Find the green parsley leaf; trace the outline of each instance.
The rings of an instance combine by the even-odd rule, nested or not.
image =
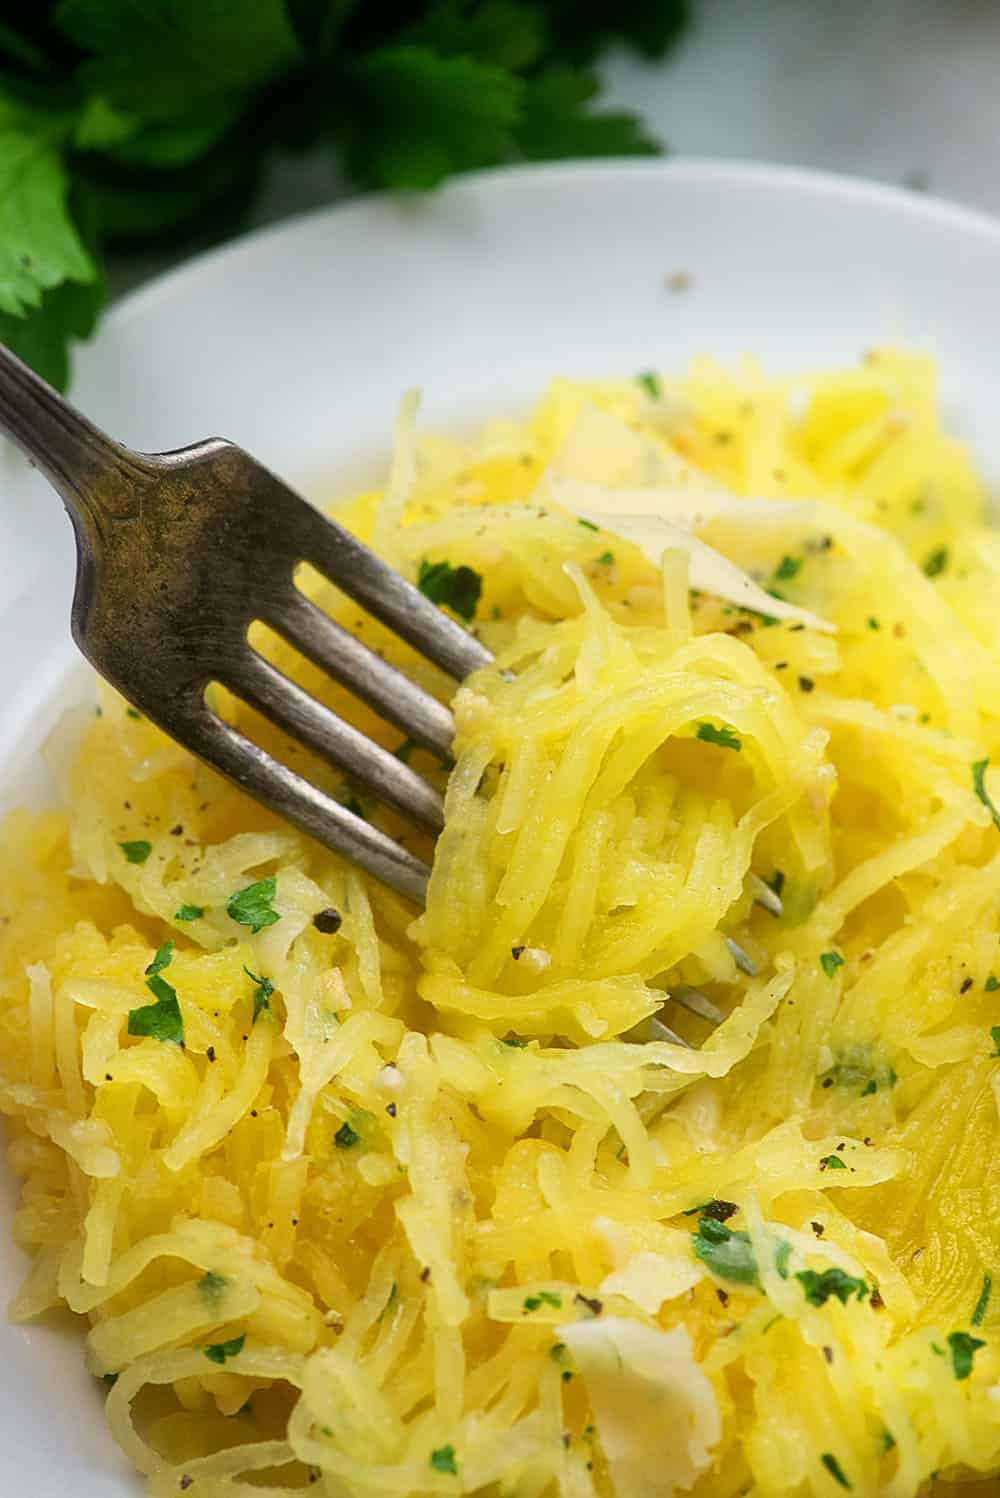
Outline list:
[[[65,282],[92,283],[98,271],[66,207],[67,181],[59,152],[69,117],[53,113],[47,117],[0,100],[0,311],[16,319],[41,306],[44,294]]]
[[[949,562],[949,553],[947,548],[941,547],[930,553],[923,563],[923,571],[928,578],[938,577],[947,567]]]
[[[849,1491],[852,1487],[837,1459],[832,1453],[826,1452],[821,1454],[821,1460],[824,1466],[839,1485]]]
[[[341,1149],[352,1148],[360,1143],[361,1136],[348,1121],[344,1121],[333,1137],[337,1147]]]
[[[154,976],[170,965],[174,954],[174,941],[169,939],[160,946],[151,962],[145,969],[145,975],[149,977]]]
[[[562,1308],[562,1297],[557,1293],[546,1290],[540,1290],[533,1295],[526,1297],[524,1301],[524,1311],[529,1312],[535,1311],[544,1304],[553,1308]]]
[[[133,864],[143,864],[148,858],[152,850],[152,844],[146,840],[136,840],[118,843],[128,863]]]
[[[421,560],[417,584],[419,591],[436,604],[449,606],[464,619],[470,620],[474,617],[482,589],[482,577],[471,568],[463,565],[454,569],[448,561],[432,562]]]
[[[712,1216],[703,1216],[699,1222],[697,1231],[692,1240],[695,1256],[720,1277],[744,1284],[757,1284],[758,1272],[749,1236],[746,1232],[729,1228]]]
[[[652,138],[645,134],[641,122],[632,114],[621,112],[593,112],[590,106],[600,88],[596,76],[558,63],[529,79],[524,90],[520,119],[514,132],[517,148],[528,160],[576,158],[582,156],[656,155],[660,148]]]
[[[1000,830],[1000,812],[990,797],[985,786],[985,774],[990,762],[988,758],[984,758],[972,764],[972,775],[973,787],[978,798],[989,810],[995,826]]]
[[[879,631],[881,627],[880,622],[876,616],[869,616],[866,621],[868,629],[874,631]]]
[[[1000,978],[997,978],[994,974],[990,974],[987,978],[985,984],[985,990],[988,992],[994,992],[1000,989]]]
[[[636,376],[637,382],[651,399],[658,400],[662,392],[659,376],[653,371],[643,371]]]
[[[774,576],[777,581],[787,581],[793,579],[799,572],[804,562],[804,557],[795,557],[786,554],[782,558],[775,571]]]
[[[175,990],[157,975],[147,980],[147,985],[156,997],[156,1002],[131,1010],[128,1019],[128,1032],[130,1036],[148,1037],[184,1046],[184,1029],[182,1016]]]
[[[831,1154],[822,1158],[820,1162],[821,1167],[830,1170],[847,1170],[846,1164],[839,1154]]]
[[[996,1056],[1000,1056],[1000,1026],[991,1026],[991,1035],[995,1048],[992,1054]]]
[[[102,1380],[109,1389],[114,1387],[120,1376],[120,1374],[116,1372],[102,1374]]]
[[[223,1366],[228,1359],[235,1357],[242,1351],[246,1338],[244,1334],[225,1342],[206,1346],[203,1350],[206,1357],[212,1362]]]
[[[582,517],[578,517],[577,522],[579,525],[593,532],[597,532],[601,529],[597,524]]]
[[[853,1295],[861,1302],[869,1294],[869,1287],[863,1279],[851,1276],[835,1266],[820,1273],[812,1270],[799,1271],[795,1277],[802,1285],[806,1300],[812,1305],[821,1306],[833,1295],[845,1306]]]
[[[204,916],[204,907],[192,904],[184,904],[174,913],[174,920],[182,922],[188,922],[200,919]]]
[[[503,69],[467,56],[442,56],[422,45],[393,45],[373,50],[343,71],[342,84],[346,92],[342,131],[349,168],[360,179],[390,187],[414,189],[433,187],[451,172],[500,162],[512,153],[515,126],[521,114],[525,84]]]
[[[433,47],[436,52],[469,57],[516,71],[533,67],[542,59],[551,41],[546,18],[535,4],[522,4],[519,0],[481,0],[474,6],[446,1],[430,7],[422,21],[407,29],[406,40]]]
[[[788,1280],[788,1264],[792,1249],[791,1243],[786,1240],[779,1240],[776,1246],[775,1255],[775,1267],[780,1279]]]
[[[969,1378],[972,1372],[974,1356],[977,1350],[986,1345],[985,1341],[964,1332],[951,1332],[947,1339],[951,1354],[953,1370],[956,1380],[963,1381]]]
[[[614,563],[614,554],[610,551],[606,551],[597,558],[599,565],[609,566]]]
[[[122,109],[152,119],[185,120],[202,105],[221,99],[235,99],[301,60],[302,53],[282,0],[241,0],[241,4],[206,4],[204,0],[145,0],[137,6],[130,0],[63,0],[57,10],[57,24],[64,34],[90,56],[80,70],[84,85]]]
[[[740,753],[742,746],[740,738],[731,730],[725,726],[718,728],[707,722],[700,722],[696,734],[697,739],[713,744],[721,748],[730,749]]]
[[[106,297],[106,287],[103,275],[98,274],[86,284],[70,279],[43,292],[40,303],[19,317],[0,311],[0,340],[56,388],[65,390],[69,375],[68,345],[71,339],[87,339],[92,332]]]
[[[838,951],[833,950],[824,952],[820,956],[820,961],[823,971],[828,978],[832,978],[837,969],[845,963],[844,957]]]
[[[268,877],[246,887],[233,895],[227,905],[227,912],[234,921],[250,928],[253,935],[280,920],[280,914],[271,907],[276,889],[275,877]]]
[[[896,1440],[891,1431],[884,1429],[881,1436],[881,1440],[884,1452],[888,1452],[894,1449],[897,1445]]]
[[[217,1309],[228,1283],[228,1278],[212,1271],[207,1271],[197,1283],[197,1287],[209,1307]]]
[[[848,1090],[859,1089],[861,1096],[868,1096],[879,1090],[892,1088],[898,1080],[895,1070],[871,1044],[858,1043],[835,1052],[835,1062],[823,1080]]]
[[[269,1001],[274,992],[274,985],[265,977],[259,977],[244,965],[243,970],[255,985],[253,997],[253,1010],[252,1023],[256,1024],[258,1017],[263,1010],[269,1010]]]
[[[438,1472],[457,1475],[458,1468],[454,1446],[449,1443],[432,1451],[429,1459],[429,1463],[432,1469]]]
[[[982,1324],[990,1299],[992,1288],[992,1275],[987,1271],[983,1277],[982,1286],[971,1319],[971,1325],[977,1327]]]

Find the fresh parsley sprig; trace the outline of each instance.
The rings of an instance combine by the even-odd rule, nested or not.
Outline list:
[[[70,340],[89,336],[104,300],[102,257],[112,251],[218,239],[238,226],[271,163],[287,151],[329,149],[358,185],[426,190],[456,171],[510,161],[648,153],[659,149],[632,115],[595,111],[596,79],[586,68],[608,44],[624,41],[648,56],[660,56],[684,27],[689,0],[628,0],[616,6],[551,0],[340,0],[125,0],[23,0],[6,9],[0,27],[0,337],[58,386],[66,383]]]

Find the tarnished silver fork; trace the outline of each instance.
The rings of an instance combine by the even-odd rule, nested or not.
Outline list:
[[[218,681],[273,723],[342,770],[359,787],[436,834],[444,823],[440,795],[421,775],[324,706],[251,647],[247,636],[252,624],[263,622],[412,739],[447,762],[455,729],[449,709],[309,602],[293,580],[300,563],[314,568],[456,681],[493,662],[490,651],[335,521],[321,514],[241,448],[217,438],[165,453],[135,453],[104,434],[7,349],[0,345],[0,426],[60,493],[75,528],[78,576],[71,615],[74,640],[95,669],[164,732],[271,809],[417,903],[424,901],[430,869],[408,850],[251,741],[214,712],[206,699],[207,686]],[[724,1016],[701,991],[681,984],[663,995],[714,1026]],[[779,898],[758,880],[754,898],[777,916],[782,913]],[[681,1039],[657,1017],[641,1038]],[[726,938],[737,965],[753,974],[752,959],[732,938]]]
[[[211,710],[205,688],[217,681],[295,739],[333,763],[362,789],[436,834],[443,822],[441,798],[421,775],[324,706],[251,648],[247,634],[254,621],[263,622],[416,742],[447,761],[454,731],[450,710],[312,604],[293,581],[299,564],[308,563],[458,682],[493,659],[480,642],[333,520],[321,514],[244,450],[217,438],[172,452],[133,452],[105,435],[14,355],[0,344],[0,426],[60,493],[75,529],[78,562],[71,631],[84,656],[125,698],[167,734],[271,809],[416,902],[424,899],[429,869],[408,850],[269,754]]]

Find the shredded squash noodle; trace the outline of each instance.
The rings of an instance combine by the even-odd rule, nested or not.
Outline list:
[[[63,1305],[79,1317],[112,1432],[157,1498],[241,1498],[314,1489],[332,1498],[481,1493],[512,1498],[707,1498],[949,1494],[1000,1470],[1000,812],[999,548],[968,453],[941,428],[931,362],[883,349],[854,369],[772,379],[753,362],[599,385],[556,380],[525,424],[495,424],[470,443],[418,436],[407,396],[389,486],[340,507],[343,520],[481,637],[496,661],[458,689],[312,573],[298,580],[318,605],[453,706],[458,731],[450,774],[263,629],[255,648],[443,788],[447,821],[436,848],[216,687],[213,708],[434,864],[422,913],[247,801],[104,689],[62,776],[66,810],[10,817],[0,869],[0,1097],[21,1194],[13,1231],[32,1264],[11,1313],[21,1321]]]

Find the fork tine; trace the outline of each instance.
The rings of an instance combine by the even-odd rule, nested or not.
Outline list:
[[[293,587],[287,594],[262,606],[261,618],[322,669],[388,720],[396,724],[411,738],[447,760],[455,732],[452,714],[440,702],[344,629]]]
[[[199,703],[184,717],[184,742],[189,749],[248,793],[328,847],[419,905],[425,901],[430,869],[406,849],[276,759]]]
[[[709,998],[700,990],[690,985],[683,984],[669,990],[669,997],[684,1008],[714,1025],[720,1025],[726,1017]]]
[[[468,631],[454,621],[335,521],[314,510],[303,527],[303,558],[416,649],[459,681],[474,671],[492,663],[492,654]]]
[[[440,796],[420,775],[320,703],[249,647],[236,662],[218,673],[220,681],[242,699],[289,734],[332,762],[379,800],[392,804],[436,833],[444,826],[443,807]]]

